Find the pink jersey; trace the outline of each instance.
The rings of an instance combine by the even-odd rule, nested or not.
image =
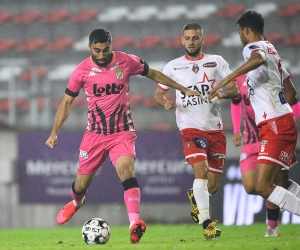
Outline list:
[[[244,125],[244,141],[243,139],[244,144],[250,144],[259,142],[258,128],[257,127],[255,121],[255,116],[254,111],[251,105],[248,94],[248,90],[246,82],[246,75],[241,75],[243,76],[239,76],[236,80],[240,93],[239,97],[236,98],[232,100],[232,105],[237,105],[242,107],[244,120],[243,127]],[[240,132],[240,124],[242,116],[238,114],[231,114],[233,115],[231,116],[237,115],[239,115],[234,118],[238,121],[233,121],[234,128],[234,132]],[[232,107],[232,113],[235,111]]]
[[[90,57],[81,62],[72,73],[69,80],[66,91],[66,94],[75,97],[78,95],[81,87],[85,93],[88,103],[88,122],[87,129],[88,131],[106,135],[122,131],[134,131],[134,127],[129,104],[129,80],[130,76],[140,74],[145,76],[148,72],[148,66],[146,63],[136,56],[117,51],[113,51],[113,58],[106,68],[103,68],[95,64]]]

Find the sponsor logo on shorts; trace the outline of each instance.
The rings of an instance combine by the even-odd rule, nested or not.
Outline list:
[[[293,156],[293,153],[288,153],[284,151],[281,151],[280,156],[279,154],[279,159],[289,164],[290,164]]]
[[[247,159],[247,153],[241,153],[240,157],[240,161],[243,160]]]
[[[268,142],[268,140],[262,140],[261,143],[262,145],[266,145]]]
[[[208,141],[207,143],[207,139],[199,138],[195,137],[194,140],[195,143],[197,148],[199,148],[206,149]]]
[[[88,158],[88,153],[86,151],[80,150],[80,152],[79,157],[84,158]]]

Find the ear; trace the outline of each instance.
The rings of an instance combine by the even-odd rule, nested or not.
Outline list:
[[[88,49],[91,51],[92,50],[91,47],[90,42],[88,45]]]
[[[183,38],[184,40],[183,36],[181,39],[182,45],[184,45]]]

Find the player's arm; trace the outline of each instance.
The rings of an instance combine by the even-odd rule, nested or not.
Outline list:
[[[159,105],[163,107],[167,110],[170,110],[174,108],[175,106],[174,101],[172,100],[168,100],[165,95],[165,93],[168,91],[158,87],[155,93],[154,98],[155,102]]]
[[[242,138],[241,137],[240,127],[242,115],[242,98],[240,95],[239,98],[236,98],[232,100],[231,105],[231,115],[232,119],[234,136],[233,137],[233,142],[235,146],[240,146]]]
[[[157,82],[163,84],[167,86],[178,90],[184,93],[188,96],[199,96],[203,101],[207,102],[207,100],[201,96],[199,92],[198,91],[189,89],[178,83],[171,78],[159,71],[149,67],[149,71],[147,75],[145,76],[147,77],[155,82]]]
[[[59,131],[62,126],[64,122],[67,118],[70,112],[71,108],[71,106],[75,98],[67,94],[65,94],[63,99],[56,113],[53,128],[49,137],[45,144],[51,148],[54,148],[58,142],[57,136]]]
[[[226,89],[221,91],[217,91],[210,96],[210,101],[213,102],[214,102],[221,99],[230,99],[238,97],[239,93],[239,90],[235,80],[233,80],[229,82]]]
[[[284,93],[286,100],[291,106],[297,102],[297,92],[290,78],[288,78],[283,81]]]
[[[262,65],[266,60],[266,58],[265,53],[261,50],[257,50],[252,53],[250,58],[236,70],[227,76],[220,82],[211,90],[209,92],[209,100],[210,100],[215,96],[212,96],[217,90],[228,84],[233,80],[239,76],[255,69]]]

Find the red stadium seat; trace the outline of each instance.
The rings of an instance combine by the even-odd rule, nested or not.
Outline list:
[[[15,39],[9,38],[8,39],[4,39],[0,40],[0,52],[8,52],[10,50],[15,48],[17,44],[17,41]]]
[[[0,14],[0,24],[2,24],[13,19],[13,13],[9,11],[1,11]]]
[[[136,42],[135,47],[141,49],[149,49],[155,47],[159,45],[163,45],[164,44],[164,40],[161,36],[157,35],[149,35],[151,36],[146,36],[140,40],[141,41]]]
[[[175,36],[169,39],[164,41],[164,46],[167,48],[182,48],[183,44],[182,46],[182,35],[175,35]]]
[[[277,15],[281,17],[293,17],[299,14],[300,12],[300,3],[293,3],[289,4],[285,6],[277,11]]]
[[[216,15],[220,18],[234,18],[236,17],[245,11],[245,6],[242,4],[232,4],[228,5],[225,5],[227,6],[217,12]]]
[[[3,99],[1,99],[0,102],[0,111],[5,112],[9,111],[10,106],[9,99],[7,98]]]
[[[30,105],[29,101],[24,98],[20,98],[20,97],[16,99],[16,106],[23,109],[28,111],[29,109],[30,111]]]
[[[98,15],[99,11],[95,9],[83,9],[77,13],[73,14],[70,18],[71,21],[80,23],[87,22],[94,20]]]
[[[48,51],[61,51],[69,49],[73,45],[75,41],[74,38],[70,37],[66,37],[62,38],[59,38],[53,42],[51,43],[46,47]]]
[[[270,33],[266,33],[265,36],[266,40],[273,44],[277,43],[278,42],[282,42],[284,39],[283,35],[281,33],[277,32],[268,32]]]
[[[43,38],[31,38],[24,42],[19,44],[17,47],[17,50],[23,52],[33,52],[41,49],[46,47],[47,43],[47,41]]]
[[[130,106],[132,107],[143,103],[144,100],[144,96],[142,94],[136,93],[138,94],[129,94],[129,98]]]
[[[32,78],[33,72],[33,68],[30,68],[26,70],[20,75],[20,80],[25,81],[30,81]],[[46,66],[42,65],[36,68],[37,72],[37,78],[40,79],[46,76],[47,72],[47,70]]]
[[[205,45],[203,46],[208,47],[212,47],[221,42],[223,37],[222,36],[221,34],[217,33],[209,33],[204,35],[205,39]]]
[[[131,46],[135,44],[135,41],[132,37],[128,36],[123,36],[121,37],[117,37],[113,39],[112,43],[113,49],[119,50],[124,48],[128,46]]]
[[[295,33],[291,36],[285,39],[284,42],[286,45],[291,46],[299,46],[300,44],[300,32],[297,32]]]
[[[26,11],[19,15],[14,18],[13,17],[13,22],[17,23],[18,24],[28,24],[41,19],[42,17],[42,13],[38,10],[32,10],[30,11]]]
[[[50,24],[53,23],[58,23],[62,21],[66,20],[70,18],[71,14],[68,10],[55,10],[53,11],[44,17],[42,18],[42,22]]]

